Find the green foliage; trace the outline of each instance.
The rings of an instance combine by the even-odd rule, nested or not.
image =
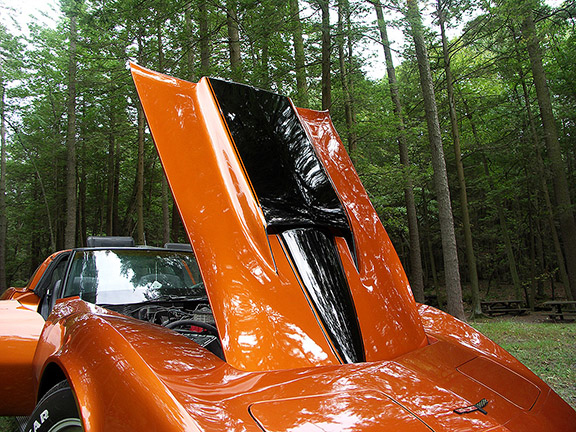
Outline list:
[[[198,80],[204,72],[227,80],[232,77],[229,54],[226,3],[203,0],[113,0],[105,1],[62,1],[59,21],[55,30],[32,22],[29,40],[23,41],[1,26],[1,79],[7,90],[7,218],[8,222],[7,269],[9,282],[25,280],[48,253],[64,246],[66,157],[65,145],[68,50],[66,12],[71,3],[78,9],[77,137],[79,218],[79,243],[88,235],[112,234],[133,235],[136,226],[137,96],[126,67],[128,60],[184,79]],[[547,162],[547,152],[535,149],[523,89],[525,83],[539,142],[542,134],[525,43],[520,36],[522,8],[533,7],[545,55],[545,62],[572,192],[576,181],[575,138],[576,92],[573,60],[576,55],[573,4],[553,10],[536,2],[462,0],[457,2],[440,2],[454,37],[450,42],[451,69],[454,75],[457,109],[473,233],[481,279],[508,282],[509,275],[498,212],[503,207],[523,283],[540,274],[551,274],[557,268],[537,165],[537,153]],[[370,79],[369,67],[384,68],[373,57],[379,34],[372,16],[372,5],[359,0],[340,3],[351,11],[339,28],[337,24],[338,2],[332,2],[332,116],[346,146],[350,135],[358,137],[352,157],[374,205],[405,263],[409,252],[404,193],[406,174],[398,158],[398,121],[392,106],[388,81]],[[295,20],[286,1],[237,0],[235,9],[240,34],[242,82],[291,96],[296,96],[293,32]],[[430,259],[441,269],[441,245],[424,109],[413,48],[407,38],[401,52],[403,61],[396,69],[411,163],[410,173],[413,182],[429,287],[432,280]],[[434,15],[430,27],[425,29],[434,77],[459,245],[463,244],[457,180],[453,155],[443,63]],[[299,0],[310,108],[321,107],[321,17],[317,1]],[[162,170],[149,134],[145,143],[144,221],[148,244],[162,244]],[[351,125],[346,121],[346,88],[347,84],[355,119]],[[208,43],[209,65],[202,64],[202,43]],[[337,46],[343,46],[345,68],[340,67]],[[203,24],[207,30],[205,40],[200,30]],[[391,11],[386,21],[395,22]],[[467,266],[462,253],[461,266]]]

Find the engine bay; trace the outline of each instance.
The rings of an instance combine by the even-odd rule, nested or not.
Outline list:
[[[198,344],[224,360],[224,357],[212,311],[207,299],[200,300],[156,301],[143,303],[122,305],[106,305],[105,307],[111,310],[136,319],[165,327],[177,332]]]

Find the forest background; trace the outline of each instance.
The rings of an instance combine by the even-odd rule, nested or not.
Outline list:
[[[0,287],[24,285],[38,264],[54,250],[84,245],[89,235],[133,235],[139,243],[154,245],[187,240],[162,170],[127,68],[128,61],[193,82],[204,76],[225,78],[290,96],[297,106],[329,110],[374,205],[405,266],[416,300],[436,304],[459,318],[480,313],[480,299],[510,296],[525,300],[530,307],[548,296],[567,299],[576,298],[576,227],[573,204],[576,191],[576,6],[574,0],[551,5],[538,0],[169,0],[59,0],[55,27],[33,19],[26,30],[18,29],[14,10],[0,2],[1,175],[0,180]],[[402,45],[389,44],[388,31],[404,34]]]

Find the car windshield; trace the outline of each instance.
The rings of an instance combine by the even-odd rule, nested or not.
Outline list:
[[[206,296],[196,261],[192,253],[157,250],[146,250],[129,249],[125,250],[102,250],[80,251],[75,253],[67,279],[63,294],[64,297],[78,296],[89,302],[99,304],[130,304],[164,300],[205,298]]]

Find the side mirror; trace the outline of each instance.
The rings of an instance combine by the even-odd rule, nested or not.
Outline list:
[[[4,291],[0,297],[0,300],[14,300],[18,301],[21,305],[31,310],[37,310],[40,299],[34,292],[33,290],[27,287],[19,288],[11,287]]]

